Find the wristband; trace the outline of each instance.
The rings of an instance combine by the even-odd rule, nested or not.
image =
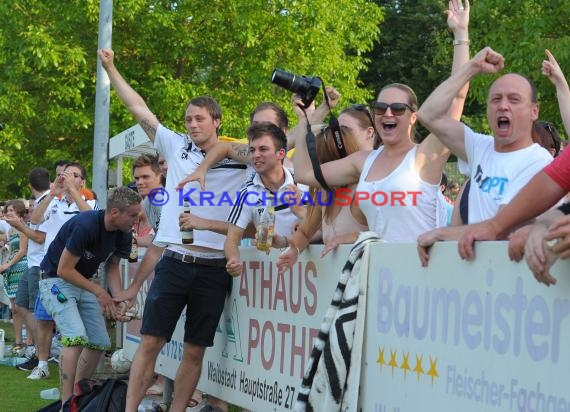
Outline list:
[[[290,250],[294,249],[297,253],[297,257],[301,256],[300,255],[300,251],[296,246],[290,245],[283,251],[283,253],[287,253]]]
[[[459,40],[455,39],[454,41],[453,39],[453,46],[463,45],[468,46],[470,45],[470,40]]]

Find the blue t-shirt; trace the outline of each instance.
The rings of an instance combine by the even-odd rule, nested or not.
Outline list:
[[[123,258],[128,258],[131,247],[132,237],[131,233],[125,233],[121,231],[106,231],[104,223],[105,210],[82,212],[65,223],[60,229],[54,240],[50,245],[46,254],[40,265],[41,269],[49,277],[57,277],[57,268],[64,249],[68,250],[72,255],[81,257],[75,267],[84,277],[91,278],[97,271],[100,264],[105,261],[113,254]]]

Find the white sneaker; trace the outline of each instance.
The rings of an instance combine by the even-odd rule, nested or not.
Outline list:
[[[31,373],[27,378],[27,379],[36,380],[44,379],[49,377],[49,369],[47,368],[41,368],[40,366],[36,366]]]

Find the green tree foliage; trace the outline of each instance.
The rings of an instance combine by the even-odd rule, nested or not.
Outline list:
[[[543,50],[548,49],[555,55],[568,79],[570,75],[570,10],[568,0],[526,0],[522,1],[508,0],[478,0],[474,5],[472,15],[472,54],[486,46],[490,46],[505,56],[505,68],[503,72],[516,72],[527,76],[536,83],[541,107],[540,118],[554,122],[561,133],[565,134],[561,120],[554,87],[548,79],[541,74],[541,64],[546,57]],[[471,99],[476,101],[484,108],[488,86],[497,76],[480,76],[474,83],[470,93]],[[468,113],[474,116],[477,113]]]
[[[275,100],[289,110],[290,93],[271,84],[269,78],[275,66],[299,74],[318,75],[341,91],[344,104],[369,101],[384,84],[396,81],[412,85],[421,101],[449,75],[452,49],[444,11],[447,6],[446,0],[240,0],[200,2],[196,1],[123,0],[114,2],[113,43],[118,68],[140,93],[164,123],[181,131],[183,110],[188,99],[199,94],[210,94],[216,97],[224,109],[223,134],[242,137],[250,110],[260,101]],[[92,149],[99,0],[15,0],[0,3],[0,120],[6,127],[0,134],[0,161],[3,171],[0,183],[0,198],[20,196],[24,190],[27,172],[35,165],[50,167],[56,158],[79,159],[90,168]],[[488,45],[505,55],[506,70],[525,74],[537,82],[541,104],[541,118],[553,121],[562,128],[553,86],[539,73],[545,47],[553,52],[566,74],[570,76],[570,8],[567,0],[473,0],[470,30],[472,54]],[[493,76],[479,76],[471,85],[464,118],[478,130],[485,128],[486,93]],[[135,122],[116,97],[112,97],[110,134],[116,134]]]
[[[505,56],[506,63],[504,72],[517,72],[527,76],[537,83],[541,105],[541,119],[553,121],[563,131],[554,89],[548,80],[541,75],[541,62],[545,58],[544,49],[549,48],[555,55],[566,75],[570,77],[570,8],[567,0],[473,0],[471,6],[470,38],[472,55],[487,45]],[[408,84],[415,89],[419,99],[423,101],[435,87],[449,76],[453,49],[450,34],[447,29],[445,10],[447,6],[447,1],[421,0],[376,0],[377,4],[386,10],[385,20],[380,27],[380,40],[369,54],[372,61],[368,69],[361,77],[365,84],[377,90],[387,83],[396,81]],[[464,120],[478,130],[487,129],[485,112],[487,91],[490,84],[497,76],[481,75],[472,82],[464,114]]]
[[[290,110],[290,93],[270,84],[270,75],[276,66],[295,73],[320,76],[326,84],[338,86],[347,101],[365,101],[371,95],[356,78],[366,65],[365,53],[371,49],[382,15],[381,9],[372,2],[361,0],[297,0],[201,1],[122,0],[113,3],[113,44],[118,68],[165,124],[183,130],[183,112],[189,98],[202,94],[214,95],[224,109],[222,134],[243,137],[250,111],[261,101],[272,100]],[[0,122],[6,123],[6,130],[0,133],[0,158],[4,171],[0,187],[0,197],[20,196],[29,168],[38,165],[50,167],[54,159],[62,157],[80,160],[91,167],[99,0],[16,0],[1,3],[0,52]],[[111,105],[111,136],[130,126],[135,121],[114,96]]]
[[[451,34],[447,33],[446,13],[447,2],[430,0],[377,0],[377,4],[385,9],[385,19],[380,28],[380,37],[374,48],[368,55],[371,61],[366,70],[362,74],[361,79],[377,93],[383,86],[395,82],[407,84],[414,89],[421,103],[433,90],[433,85],[449,76],[451,65],[451,56],[438,56],[438,46],[441,38],[450,39]]]

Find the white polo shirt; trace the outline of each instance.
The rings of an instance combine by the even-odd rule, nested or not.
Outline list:
[[[28,239],[28,244],[27,257],[28,267],[30,268],[35,266],[39,267],[42,260],[44,256],[44,243],[38,243],[32,240],[33,239]],[[48,195],[50,191],[48,190],[39,197],[34,202],[34,206],[37,207]],[[40,231],[46,233],[42,228],[43,223],[41,223],[33,226],[30,222],[29,227],[33,230]],[[45,215],[44,218],[45,221]]]
[[[75,202],[71,203],[68,202],[64,196],[63,199],[53,198],[48,207],[44,216],[44,220],[37,230],[45,232],[46,236],[44,244],[44,254],[47,253],[49,246],[56,236],[60,228],[69,220],[81,212]],[[86,200],[86,202],[92,210],[99,210],[100,208],[96,200]]]

